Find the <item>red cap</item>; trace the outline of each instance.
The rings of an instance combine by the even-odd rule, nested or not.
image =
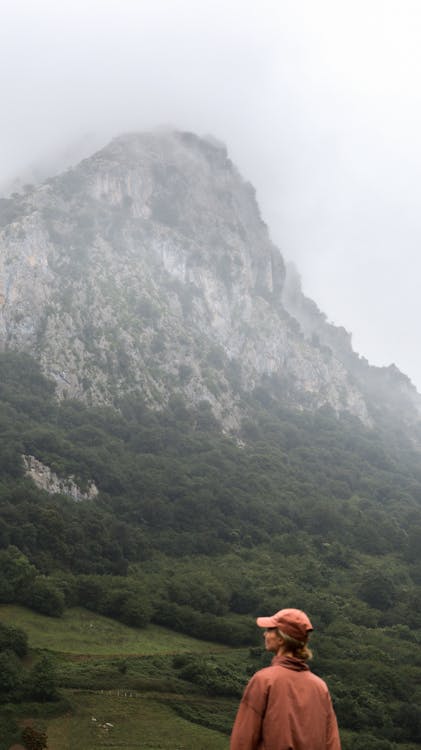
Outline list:
[[[308,634],[314,629],[308,617],[303,611],[296,609],[283,609],[269,617],[257,617],[257,626],[264,628],[278,627],[285,635],[292,637],[298,641],[306,641]]]

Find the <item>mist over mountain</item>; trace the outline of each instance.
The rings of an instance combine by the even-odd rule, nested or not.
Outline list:
[[[31,160],[27,165],[8,175],[3,175],[0,181],[0,199],[5,199],[16,196],[16,193],[28,192],[41,184],[46,180],[68,169],[70,165],[76,164],[91,154],[103,145],[104,139],[93,133],[87,133],[77,138],[70,139],[68,143],[64,146],[47,150]]]
[[[28,185],[23,194],[0,200],[1,242],[0,275],[0,348],[28,352],[41,362],[44,372],[56,382],[58,396],[79,398],[88,403],[112,403],[124,393],[140,392],[150,406],[162,407],[174,393],[184,396],[193,405],[206,400],[225,429],[236,430],[247,411],[247,397],[259,388],[268,388],[277,402],[300,409],[314,410],[324,406],[354,415],[368,426],[386,414],[400,423],[418,423],[421,410],[421,398],[408,379],[395,368],[374,368],[352,351],[350,336],[344,329],[329,324],[315,303],[302,294],[298,273],[285,263],[260,215],[253,187],[244,180],[230,160],[224,145],[210,137],[202,138],[190,133],[160,131],[122,135],[76,166],[36,187]]]

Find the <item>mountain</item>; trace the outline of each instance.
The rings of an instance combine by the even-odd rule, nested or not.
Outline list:
[[[56,618],[77,605],[140,628],[154,624],[233,647],[232,660],[223,651],[223,668],[206,658],[185,662],[168,655],[146,675],[159,678],[166,702],[172,685],[179,705],[180,690],[203,690],[208,713],[195,709],[187,715],[210,726],[233,724],[229,704],[213,703],[213,698],[240,694],[247,676],[261,664],[254,617],[289,605],[306,609],[315,625],[315,671],[328,680],[343,734],[343,750],[413,750],[421,743],[420,686],[416,647],[421,641],[421,542],[420,397],[406,376],[393,367],[373,368],[352,349],[350,333],[329,324],[315,302],[304,296],[296,270],[285,264],[259,214],[253,189],[241,178],[221,144],[186,133],[150,133],[123,136],[67,172],[0,203],[1,247],[0,382],[0,605],[19,604]],[[34,689],[12,651],[16,633],[6,629],[0,644],[3,684],[0,694],[0,724],[10,721],[10,707]],[[83,663],[75,684],[67,664],[58,677],[58,687],[106,689],[115,684],[117,666],[110,664],[109,679],[96,661]],[[117,673],[125,690],[132,680],[143,691],[132,658]],[[34,706],[15,713],[33,716]]]
[[[27,352],[41,362],[44,373],[55,380],[59,397],[78,397],[88,403],[114,403],[123,393],[140,392],[150,406],[161,407],[176,393],[194,405],[206,400],[226,430],[237,430],[247,411],[247,398],[261,387],[269,389],[272,398],[293,408],[314,410],[327,405],[337,413],[348,412],[369,426],[384,413],[383,404],[401,422],[417,423],[421,412],[421,398],[407,378],[394,369],[371,368],[352,351],[348,333],[327,323],[315,304],[303,296],[296,274],[286,267],[279,249],[274,246],[259,211],[253,187],[243,180],[219,141],[181,132],[155,132],[123,135],[75,167],[18,196],[0,200],[0,348]]]

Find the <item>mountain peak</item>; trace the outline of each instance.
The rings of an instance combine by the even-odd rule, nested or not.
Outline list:
[[[303,297],[299,284],[292,284],[280,252],[272,243],[260,214],[253,187],[243,179],[229,158],[225,146],[209,136],[202,138],[190,132],[162,131],[123,134],[73,168],[47,181],[43,186],[3,204],[0,335],[0,347],[27,351],[40,360],[45,372],[55,379],[60,397],[77,397],[89,402],[115,402],[121,395],[135,390],[158,409],[175,393],[194,403],[206,401],[226,429],[237,429],[252,394],[263,387],[276,402],[302,409],[317,409],[324,406],[349,413],[370,424],[370,398],[360,383],[362,373],[348,338],[329,327],[316,305]]]

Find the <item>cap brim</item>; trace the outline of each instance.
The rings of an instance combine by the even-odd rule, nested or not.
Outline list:
[[[262,628],[276,627],[277,625],[276,619],[273,617],[258,617],[256,620],[257,625]]]

